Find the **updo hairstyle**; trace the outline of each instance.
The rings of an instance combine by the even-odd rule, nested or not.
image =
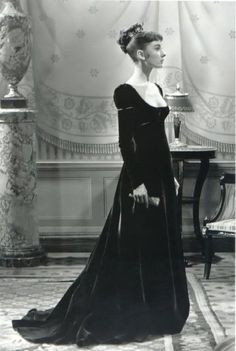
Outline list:
[[[137,61],[136,53],[138,49],[143,50],[147,44],[153,41],[162,41],[163,37],[159,34],[155,32],[151,31],[144,31],[143,28],[143,24],[136,23],[128,28],[128,29],[121,30],[119,38],[117,42],[120,46],[122,50],[124,53],[128,53],[129,55],[133,60],[133,61]]]

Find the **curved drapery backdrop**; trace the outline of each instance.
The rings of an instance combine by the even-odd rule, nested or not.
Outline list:
[[[152,79],[160,83],[166,92],[174,91],[177,81],[189,94],[195,111],[186,115],[183,133],[189,142],[217,146],[219,158],[233,158],[234,142],[234,87],[235,3],[219,1],[202,2],[198,1],[98,1],[58,0],[22,0],[22,5],[32,18],[33,40],[33,74],[31,69],[19,86],[33,104],[32,83],[32,74],[34,78],[36,102],[38,110],[38,135],[48,146],[53,145],[56,152],[48,152],[47,158],[55,158],[60,153],[60,158],[64,158],[67,152],[89,158],[92,154],[96,158],[116,157],[118,153],[117,138],[117,118],[112,96],[114,88],[122,82],[126,81],[132,72],[132,65],[128,56],[123,54],[116,42],[120,29],[136,22],[144,22],[145,29],[158,30],[164,37],[163,45],[167,55],[163,69],[152,73]],[[168,136],[170,140],[173,133],[169,118],[167,122]],[[5,87],[2,80],[0,86],[1,94]]]
[[[37,103],[39,111],[38,132],[43,139],[59,147],[79,153],[108,154],[118,153],[117,138],[117,114],[112,97],[114,89],[120,82],[125,81],[132,70],[132,65],[127,56],[122,53],[116,42],[120,29],[125,27],[134,21],[145,22],[147,28],[157,29],[158,7],[156,2],[137,2],[110,1],[56,1],[41,0],[36,2],[28,1],[29,12],[33,19],[34,55],[34,72]]]
[[[212,2],[179,2],[180,31],[182,50],[182,67],[185,86],[191,96],[191,100],[193,104],[195,112],[186,118],[186,127],[184,132],[188,137],[196,142],[216,146],[219,151],[224,152],[233,153],[234,148],[235,130],[235,104],[234,96],[235,82],[234,78],[235,58],[235,2],[225,2],[216,1]]]

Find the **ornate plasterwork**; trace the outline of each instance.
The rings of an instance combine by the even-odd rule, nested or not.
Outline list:
[[[35,151],[34,139],[35,121],[34,114],[25,112],[5,113],[1,112],[0,115],[0,231],[1,243],[0,250],[14,250],[19,251],[28,247],[38,244],[38,236],[35,216],[36,194],[36,174]]]

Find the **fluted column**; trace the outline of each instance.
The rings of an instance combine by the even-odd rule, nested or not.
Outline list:
[[[34,266],[40,263],[46,257],[39,243],[39,237],[36,214],[36,201],[37,197],[36,190],[36,161],[35,138],[35,111],[27,109],[0,109],[0,264],[6,266]]]

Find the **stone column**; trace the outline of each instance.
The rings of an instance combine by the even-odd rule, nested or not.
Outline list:
[[[36,214],[36,160],[35,137],[35,111],[27,109],[0,109],[0,264],[8,267],[33,266],[37,265],[46,257],[39,243],[39,237]]]

